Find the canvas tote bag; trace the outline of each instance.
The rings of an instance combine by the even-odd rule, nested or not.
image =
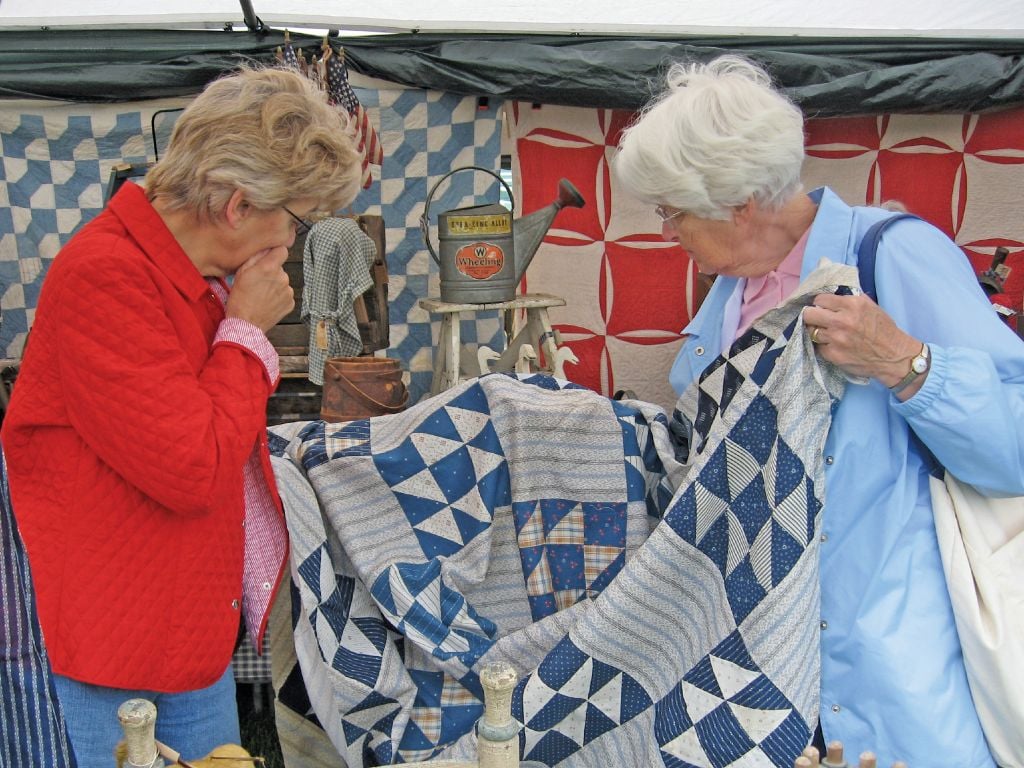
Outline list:
[[[989,746],[998,764],[1004,768],[1024,768],[1024,497],[988,498],[946,472],[943,479],[931,476],[932,503],[941,556],[952,603],[972,696]]]
[[[988,498],[944,471],[941,479],[933,475],[930,479],[932,505],[940,552],[973,700],[990,750],[1001,768],[1024,768],[1024,497]],[[858,249],[858,269],[863,291],[876,300],[874,285],[875,254],[881,233],[887,226],[903,218],[916,218],[903,213],[876,222],[864,235]]]

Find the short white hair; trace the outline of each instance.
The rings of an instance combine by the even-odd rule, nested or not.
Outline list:
[[[613,164],[615,175],[628,193],[645,202],[669,205],[706,219],[728,219],[731,209],[753,200],[766,209],[777,209],[802,190],[800,176],[804,155],[803,114],[790,100],[773,88],[767,72],[740,56],[725,55],[706,63],[674,63],[667,73],[666,90],[643,110],[637,120],[624,131]]]

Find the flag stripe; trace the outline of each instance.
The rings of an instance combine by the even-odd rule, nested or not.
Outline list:
[[[367,113],[360,103],[348,79],[347,69],[341,55],[333,54],[328,57],[326,71],[329,101],[345,110],[351,118],[358,150],[361,156],[363,175],[363,188],[368,187],[372,181],[369,164],[381,165],[383,161],[382,147],[377,134]]]

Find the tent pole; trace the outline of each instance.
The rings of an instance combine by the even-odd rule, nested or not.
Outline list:
[[[251,0],[239,0],[242,9],[244,21],[249,32],[264,33],[269,32],[269,29],[264,23],[255,13],[252,5]]]

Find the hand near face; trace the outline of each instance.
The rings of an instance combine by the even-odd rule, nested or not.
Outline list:
[[[887,386],[892,386],[901,380],[908,370],[908,361],[921,350],[921,343],[900,329],[886,312],[865,295],[843,296],[828,294],[819,294],[804,312],[804,319],[820,356],[853,376],[876,378]]]
[[[226,316],[247,320],[265,332],[275,325],[292,310],[295,304],[293,290],[283,266],[288,256],[288,249],[282,246],[260,252],[244,263],[236,272],[226,308]]]

